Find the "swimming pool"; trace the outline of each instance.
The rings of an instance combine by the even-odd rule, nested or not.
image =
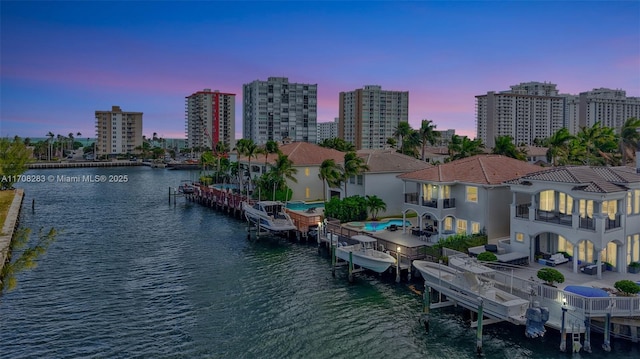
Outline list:
[[[375,221],[358,222],[363,225],[363,230],[370,231],[375,231],[382,230],[386,229],[389,225],[395,225],[402,228],[403,223],[403,219],[391,219],[387,220]],[[411,227],[411,221],[405,221],[405,226]]]
[[[296,201],[292,202],[287,202],[285,207],[292,210],[305,211],[311,208],[324,208],[325,205],[324,202],[311,202]]]

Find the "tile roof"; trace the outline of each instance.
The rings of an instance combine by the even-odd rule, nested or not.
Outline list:
[[[626,184],[633,183],[640,183],[640,175],[634,173],[631,169],[624,167],[610,167],[600,166],[596,167],[584,166],[565,166],[563,167],[556,167],[529,174],[508,182],[516,184],[532,180],[575,184],[574,190],[579,190],[587,192],[602,193],[609,193],[613,192],[626,191]]]
[[[399,153],[394,150],[372,150],[358,150],[357,153],[365,162],[369,168],[368,173],[372,173],[395,172],[395,173],[416,171],[422,169],[432,167],[430,164],[410,156]]]
[[[338,164],[342,164],[344,161],[344,157],[345,153],[334,149],[322,147],[316,144],[305,142],[294,142],[288,144],[280,145],[279,150],[291,160],[295,166],[319,166],[326,159],[333,159]],[[265,163],[265,158],[264,154],[260,154],[255,158],[250,159],[252,163]],[[267,157],[267,163],[275,163],[278,156],[277,154],[269,154]],[[247,156],[241,156],[240,161],[247,162]]]
[[[501,184],[506,181],[534,172],[540,171],[541,167],[522,161],[499,155],[478,155],[442,164],[429,168],[400,175],[397,177],[402,179],[435,182],[459,182],[480,184],[497,185]]]

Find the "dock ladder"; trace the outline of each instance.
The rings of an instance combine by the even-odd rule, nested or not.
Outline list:
[[[572,350],[575,354],[576,353],[580,352],[582,346],[580,342],[581,337],[579,327],[579,325],[576,329],[575,319],[572,323]]]

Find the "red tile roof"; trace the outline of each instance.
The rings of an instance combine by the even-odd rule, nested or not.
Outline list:
[[[508,157],[497,155],[477,155],[474,156],[438,165],[434,167],[403,174],[397,177],[401,179],[434,182],[458,182],[493,185],[499,185],[506,181],[521,177],[527,174],[540,171],[542,167]]]
[[[320,166],[325,159],[333,159],[338,164],[342,164],[344,161],[344,157],[345,153],[329,148],[322,147],[318,145],[306,142],[295,142],[279,146],[280,151],[290,159],[295,166]],[[252,163],[265,163],[265,154],[258,154],[257,158],[251,158]],[[276,154],[269,154],[267,158],[268,163],[275,163],[278,155]],[[247,162],[247,156],[241,156],[240,161]]]

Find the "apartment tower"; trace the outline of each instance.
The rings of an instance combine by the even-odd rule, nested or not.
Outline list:
[[[185,129],[187,141],[187,147],[192,148],[197,147],[215,149],[219,142],[224,143],[230,150],[235,144],[235,94],[223,93],[217,90],[206,89],[196,92],[185,98]]]
[[[142,112],[123,112],[119,106],[112,106],[111,111],[95,111],[96,135],[96,156],[108,155],[125,154],[137,152],[136,148],[142,145]]]
[[[571,134],[577,134],[581,127],[591,127],[598,121],[602,126],[606,126],[615,129],[618,134],[625,121],[631,117],[640,118],[640,97],[627,97],[625,91],[618,89],[597,88],[591,91],[583,92],[576,96],[567,96],[566,109],[567,126]]]
[[[339,118],[335,118],[333,122],[319,122],[317,125],[318,130],[317,131],[317,142],[320,143],[327,139],[338,138],[338,130]]]
[[[317,143],[317,84],[310,84],[290,83],[286,77],[269,77],[267,81],[258,80],[243,85],[243,138],[252,140],[260,146],[270,140],[281,142],[304,142]]]
[[[565,127],[564,116],[564,107],[565,95],[560,95],[554,83],[527,82],[512,86],[510,90],[496,93],[492,91],[484,95],[476,96],[476,106],[477,138],[481,139],[487,148],[495,147],[495,138],[501,136],[511,136],[516,144],[532,145],[537,137],[541,140],[549,137],[559,129]]]
[[[338,136],[348,142],[353,143],[357,150],[364,149],[385,149],[388,137],[392,137],[397,127],[400,122],[408,122],[408,109],[409,95],[408,91],[393,91],[383,90],[377,85],[369,85],[361,89],[349,92],[340,92],[339,97],[339,117]]]

